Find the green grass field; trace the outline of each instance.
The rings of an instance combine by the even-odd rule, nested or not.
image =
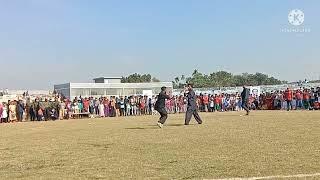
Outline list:
[[[157,116],[70,120],[51,122],[34,122],[10,124],[0,124],[0,179],[130,179],[206,179],[245,177],[253,177],[320,173],[320,112],[299,111],[295,112],[267,111],[257,111],[248,116],[238,116],[245,113],[232,112],[228,113],[201,113],[205,124],[197,125],[193,119],[192,125],[183,126],[184,114],[170,115],[165,127],[161,130],[156,126]],[[310,179],[320,179],[320,176],[311,176]]]

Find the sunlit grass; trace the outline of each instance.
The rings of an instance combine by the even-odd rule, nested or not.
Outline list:
[[[149,179],[154,178],[169,179],[174,178],[183,179],[245,177],[279,175],[320,173],[320,112],[301,111],[297,112],[265,111],[259,111],[247,116],[239,117],[240,113],[235,112],[227,113],[211,113],[201,114],[205,124],[198,125],[193,121],[194,125],[184,126],[184,115],[170,115],[165,128],[159,129],[156,125],[158,116],[150,116],[119,118],[70,120],[51,122],[34,122],[10,124],[0,124],[0,179],[7,179],[21,178],[26,179],[125,179],[131,178],[136,179]]]

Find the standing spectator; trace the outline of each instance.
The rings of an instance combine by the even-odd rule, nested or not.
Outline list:
[[[111,101],[110,99],[110,102],[108,98],[104,98],[103,100],[104,110],[104,117],[109,117],[110,116],[111,118],[111,110],[110,112],[111,106],[110,107]]]
[[[91,97],[89,101],[89,109],[90,117],[93,118],[94,110],[94,101],[92,97]]]
[[[173,113],[177,113],[179,111],[178,108],[178,98],[175,96],[174,95],[172,99],[171,99],[173,106]]]
[[[21,122],[23,121],[24,109],[24,105],[22,101],[23,100],[19,100],[17,104],[17,108],[18,112],[17,110],[18,114],[18,121]]]
[[[131,97],[130,100],[131,111],[131,115],[135,116],[137,113],[137,109],[135,99],[135,97]]]
[[[114,98],[115,103],[115,107],[116,117],[120,116],[120,104],[119,103],[120,99],[117,97]]]
[[[141,98],[140,101],[139,105],[140,107],[140,115],[145,115],[145,102],[143,98]]]
[[[88,98],[85,98],[83,101],[83,111],[86,113],[90,112],[89,111],[90,102],[89,102]]]
[[[296,101],[296,109],[302,109],[303,107],[303,103],[302,99],[303,101],[303,96],[301,90],[299,90],[301,89],[297,90],[295,95]]]
[[[119,102],[120,112],[120,116],[124,116],[125,114],[125,103],[123,97],[121,97]]]
[[[285,98],[285,92],[280,92],[280,96],[281,106],[281,110],[287,110],[287,102]]]
[[[59,118],[60,120],[64,119],[65,115],[66,108],[66,104],[65,104],[64,100],[61,100],[59,106]]]
[[[99,109],[100,105],[100,99],[99,101],[96,97],[95,99],[94,104],[95,109],[95,113],[96,115],[100,115],[100,107]]]
[[[209,112],[214,112],[214,98],[212,94],[209,101]]]
[[[220,111],[220,96],[219,96],[216,94],[214,98],[214,102],[215,106],[214,111]]]
[[[290,88],[287,88],[285,92],[285,97],[284,95],[285,100],[287,103],[287,111],[292,110],[292,105],[293,93]]]
[[[2,102],[1,104],[0,102],[0,123],[2,123],[3,116],[3,112],[4,108],[2,107],[4,107]]]
[[[315,88],[311,88],[310,95],[310,108],[313,109],[314,108],[314,104],[316,100],[316,93],[314,89]]]
[[[316,92],[316,98],[317,102],[320,102],[320,87],[317,87],[317,92],[316,90],[317,94]]]
[[[235,102],[236,104],[236,111],[238,111],[242,110],[241,104],[242,104],[241,98],[240,98],[239,94],[237,94]]]
[[[112,97],[110,100],[110,117],[116,117],[117,116],[116,111],[116,103],[114,98]]]
[[[131,106],[129,98],[127,98],[127,100],[125,102],[126,107],[126,111],[125,115],[128,116],[132,115],[131,114]]]
[[[231,95],[229,99],[230,99],[230,109],[231,111],[235,111],[236,105],[235,100],[236,102],[235,96],[233,95]]]
[[[99,116],[101,117],[105,117],[105,105],[102,101],[101,103],[100,101],[98,111],[99,112]]]
[[[209,101],[209,97],[206,92],[203,96],[203,100],[204,112],[208,112],[208,111],[209,107],[208,109]]]
[[[152,110],[153,112],[152,107],[153,107],[152,100],[150,97],[148,100],[148,114],[151,115],[152,115]]]
[[[126,95],[124,99],[124,103],[125,109],[124,107],[125,111],[124,114],[126,117],[128,113],[127,109],[128,111],[127,105],[129,104],[129,100],[127,96]]]
[[[1,119],[0,119],[3,124],[3,122],[7,123],[8,121],[8,107],[6,103],[3,103],[2,110],[2,112],[0,116],[1,116]]]
[[[36,112],[34,111],[36,111],[35,107],[35,103],[31,103],[29,106],[29,113],[30,119],[31,121],[35,121],[36,119]]]
[[[83,106],[84,108],[83,103],[81,98],[79,101],[78,99],[78,105],[79,113],[83,113],[83,108],[84,110]]]
[[[309,99],[310,99],[310,95],[307,89],[305,89],[303,93],[303,101],[304,109],[308,110],[310,108],[310,104]]]
[[[17,106],[16,101],[9,101],[9,122],[16,122],[17,118]]]
[[[29,115],[30,117],[30,112],[29,112],[31,104],[30,96],[29,98],[28,96],[25,104],[25,112],[26,116],[25,119],[27,122],[30,118]]]
[[[70,119],[71,118],[72,108],[72,104],[70,100],[68,98],[66,101],[66,115],[67,119]]]
[[[49,111],[50,113],[49,107],[49,103],[47,98],[46,97],[45,102],[42,103],[42,107],[40,108],[44,111],[42,112],[43,114],[44,120],[48,120],[49,118]]]

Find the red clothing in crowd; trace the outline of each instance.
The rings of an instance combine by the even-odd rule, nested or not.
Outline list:
[[[221,96],[219,96],[218,100],[219,98],[219,104],[222,104],[223,97]]]
[[[202,98],[200,97],[196,100],[198,100],[198,104],[203,104],[203,96]]]
[[[86,112],[87,111],[89,110],[89,101],[88,100],[84,100],[83,102],[83,106]]]
[[[293,98],[293,92],[289,89],[288,88],[285,92],[285,100],[291,101]]]
[[[309,100],[309,93],[305,91],[304,93],[303,91],[303,100]]]
[[[216,96],[214,99],[214,103],[217,104],[219,104],[220,100],[219,101],[219,96]]]
[[[203,95],[203,103],[206,105],[210,104],[209,103],[209,98],[206,94],[204,97]]]
[[[141,101],[140,104],[140,109],[144,109],[145,107],[145,105],[144,101]]]
[[[255,98],[252,96],[250,96],[249,99],[249,103],[253,103]]]
[[[265,101],[267,106],[268,111],[269,110],[272,110],[273,108],[273,98],[271,97],[266,97]]]
[[[303,96],[302,98],[302,95],[300,91],[297,91],[295,95],[297,100],[302,100]]]

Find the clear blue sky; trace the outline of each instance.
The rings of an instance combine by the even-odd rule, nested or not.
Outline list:
[[[188,75],[195,69],[207,73],[219,70],[226,70],[233,73],[250,72],[263,72],[283,80],[318,79],[320,75],[320,30],[320,1],[316,0],[301,1],[295,0],[268,0],[264,1],[240,0],[143,0],[0,0],[0,57],[1,69],[0,88],[21,89],[53,89],[53,84],[69,82],[87,82],[98,76],[118,76],[127,75],[135,72],[142,73],[149,73],[165,81],[171,81],[175,76],[183,74]],[[308,33],[287,33],[279,31],[284,28],[295,28],[287,22],[288,11],[298,8],[305,13],[305,22],[297,28],[308,28],[312,31]]]

